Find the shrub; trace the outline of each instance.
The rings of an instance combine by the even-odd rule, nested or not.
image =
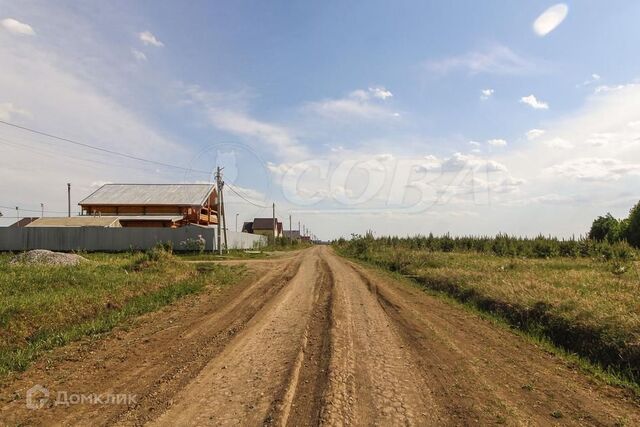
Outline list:
[[[610,243],[620,240],[620,221],[612,216],[609,212],[604,216],[600,216],[594,220],[588,235],[591,240],[602,241],[606,240]]]
[[[624,226],[624,238],[633,246],[640,249],[640,202],[638,202],[630,211],[629,215]]]
[[[398,237],[385,237],[375,238],[369,233],[364,236],[354,234],[350,240],[341,239],[333,243],[342,251],[349,256],[361,259],[370,260],[374,254],[386,249],[397,254],[394,259],[406,250],[416,250],[428,252],[440,251],[445,252],[470,252],[491,254],[502,257],[524,257],[549,258],[561,256],[566,257],[589,257],[602,259],[607,261],[617,259],[624,261],[635,259],[637,251],[624,241],[611,243],[606,240],[600,242],[585,238],[562,240],[551,237],[539,236],[535,238],[517,237],[501,234],[494,237],[474,236],[452,237],[448,234],[440,237],[432,235],[402,238]],[[400,260],[393,265],[397,269],[402,269]]]
[[[198,236],[198,238],[188,238],[184,241],[180,241],[180,248],[183,250],[193,252],[203,253],[205,249],[206,245],[206,240],[202,236]]]

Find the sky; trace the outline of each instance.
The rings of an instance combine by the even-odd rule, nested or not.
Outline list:
[[[6,226],[15,216],[38,215],[43,203],[47,216],[62,216],[67,208],[66,183],[72,183],[72,207],[104,183],[140,183],[211,182],[216,166],[224,167],[229,228],[255,217],[270,216],[273,202],[278,217],[296,230],[298,221],[322,240],[372,231],[377,235],[454,234],[497,234],[577,236],[585,233],[595,217],[609,212],[623,218],[640,197],[640,57],[638,53],[640,3],[627,1],[523,2],[430,1],[218,2],[121,1],[101,2],[0,1],[0,122],[0,168],[0,209]],[[6,122],[95,147],[149,160],[142,162],[16,128]]]

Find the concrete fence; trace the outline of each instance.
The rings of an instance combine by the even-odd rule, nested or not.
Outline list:
[[[188,226],[174,229],[168,228],[111,228],[87,227],[0,227],[0,251],[19,251],[35,249],[47,249],[57,251],[125,251],[133,249],[140,250],[148,249],[161,242],[171,242],[175,251],[185,249],[185,243],[190,239],[196,240],[202,237],[205,242],[205,251],[212,251],[216,249],[216,230],[212,228]],[[251,234],[227,231],[229,248],[236,249],[249,249],[266,244],[266,237]]]

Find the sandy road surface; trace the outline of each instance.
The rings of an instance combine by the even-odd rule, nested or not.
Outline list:
[[[223,295],[201,295],[140,319],[132,329],[116,331],[98,342],[73,345],[60,349],[1,388],[0,419],[4,424],[131,425],[418,425],[640,425],[640,407],[627,392],[590,380],[566,364],[510,332],[408,286],[339,258],[328,247],[316,247],[268,262],[248,262],[255,274]],[[137,402],[127,405],[81,404],[30,410],[25,407],[24,392],[34,384],[43,384],[53,392],[64,390],[70,393],[135,393]]]

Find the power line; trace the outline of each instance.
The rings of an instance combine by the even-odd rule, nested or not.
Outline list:
[[[116,151],[80,142],[41,131],[1,120],[0,119],[0,124],[2,124],[29,132],[39,135],[58,140],[86,148],[113,155],[119,156],[133,160],[144,162],[160,166],[177,169],[189,172],[200,173],[209,175],[212,173],[208,171],[201,171],[185,167],[147,159]]]
[[[43,209],[38,209],[36,210],[32,209],[28,209],[22,208],[18,206],[20,211],[41,213]],[[67,213],[67,211],[58,211],[44,210],[44,212],[49,213]],[[0,208],[5,209],[15,210],[16,206],[11,207],[7,206],[0,206]]]
[[[0,137],[0,144],[11,146],[34,153],[38,155],[56,159],[63,155],[67,159],[73,159],[87,167],[89,167],[91,163],[103,165],[115,168],[131,169],[135,167],[130,165],[120,164],[113,161],[101,161],[96,159],[92,159],[80,157],[69,154],[46,150],[39,147],[33,147],[28,145],[24,145],[19,142],[10,141],[4,138]],[[144,166],[148,172],[152,166]],[[134,168],[137,170],[146,170],[141,168]]]
[[[234,189],[230,184],[226,183],[226,187],[227,185],[231,191],[244,200],[249,203],[257,207],[263,208],[267,208],[269,206],[263,205],[258,204],[254,202],[253,202],[245,197]]]

